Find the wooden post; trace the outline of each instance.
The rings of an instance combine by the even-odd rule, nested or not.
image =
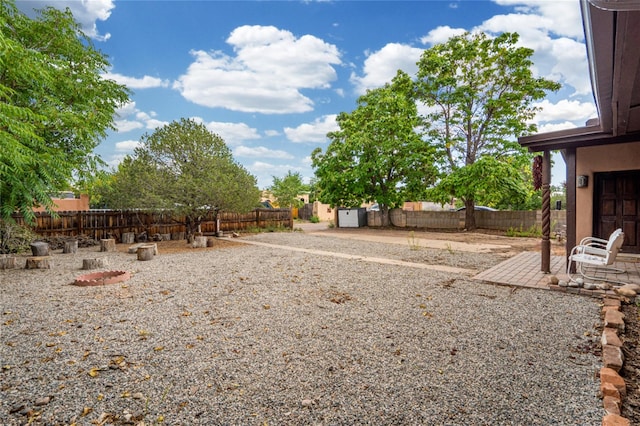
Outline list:
[[[50,269],[52,265],[50,261],[51,257],[49,256],[35,256],[26,258],[26,264],[25,269]]]
[[[82,269],[84,270],[88,270],[102,268],[106,267],[108,265],[108,261],[107,258],[90,258],[88,259],[83,259],[83,264]]]
[[[144,245],[146,246],[142,246],[137,249],[137,259],[140,261],[145,261],[152,260],[154,255],[154,247],[150,245]]]
[[[33,256],[48,256],[49,254],[49,245],[45,242],[38,241],[30,244]]]
[[[78,247],[78,240],[73,240],[71,241],[65,241],[63,251],[64,254],[72,253],[73,254],[77,253]]]
[[[103,252],[113,252],[117,251],[115,240],[116,239],[101,239],[100,242],[100,251]]]
[[[551,170],[550,151],[546,150],[543,153],[542,178],[542,231],[541,254],[542,259],[541,264],[541,271],[545,273],[550,273],[550,253],[551,249],[550,234],[550,192]]]

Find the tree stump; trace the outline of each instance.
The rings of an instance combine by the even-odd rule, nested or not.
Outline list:
[[[103,252],[113,252],[117,251],[115,239],[101,239],[100,242],[100,251]]]
[[[16,268],[17,263],[16,262],[16,258],[14,257],[10,257],[0,256],[0,270],[11,269]]]
[[[121,234],[121,242],[124,244],[131,244],[135,242],[135,233],[133,232],[126,232]]]
[[[165,233],[167,234],[161,234],[162,241],[167,241],[171,240],[171,234],[169,233]]]
[[[207,246],[207,237],[201,236],[195,236],[192,243],[192,247],[195,248],[206,248]]]
[[[174,232],[176,233],[171,233],[171,240],[184,240],[185,238],[185,232]]]
[[[146,245],[139,247],[137,250],[137,259],[140,261],[145,261],[152,260],[154,256],[154,249],[153,245]]]
[[[50,269],[52,265],[52,262],[50,262],[51,256],[33,256],[33,257],[27,257],[25,269]]]
[[[90,258],[86,259],[83,259],[83,264],[82,269],[85,270],[89,270],[103,268],[107,266],[108,262],[107,258]]]
[[[63,252],[65,254],[71,253],[73,254],[77,253],[78,247],[78,240],[75,240],[71,241],[67,241],[64,243]]]
[[[215,244],[215,238],[213,237],[207,237],[207,242],[206,246],[209,247],[213,247]]]
[[[30,244],[33,256],[43,257],[44,256],[48,256],[49,254],[49,247],[48,243],[39,241]]]

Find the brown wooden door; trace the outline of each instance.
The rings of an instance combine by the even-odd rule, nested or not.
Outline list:
[[[640,253],[640,171],[626,171],[624,172],[596,173],[594,177],[595,182],[594,219],[594,237],[607,238],[616,228],[622,228],[625,235],[625,239],[622,250],[628,253]]]

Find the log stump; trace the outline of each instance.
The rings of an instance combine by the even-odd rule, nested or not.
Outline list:
[[[153,254],[157,256],[158,252],[157,243],[138,243],[134,244],[128,248],[128,253],[132,254],[137,253],[139,248],[144,247],[152,247],[153,249]]]
[[[206,246],[209,247],[214,247],[215,243],[215,238],[213,237],[207,237],[207,242]]]
[[[52,265],[51,258],[50,256],[34,256],[26,258],[26,264],[25,269],[50,269]]]
[[[171,240],[184,240],[185,238],[185,232],[174,232],[176,233],[171,233]]]
[[[145,261],[152,260],[154,256],[154,247],[151,245],[146,245],[139,247],[137,250],[137,259],[140,261]]]
[[[160,234],[161,236],[162,241],[170,241],[171,239],[171,234],[169,233],[163,233],[165,234]]]
[[[192,247],[195,248],[206,248],[207,246],[207,237],[203,236],[195,236],[192,243]]]
[[[100,242],[100,251],[103,252],[113,252],[117,251],[115,239],[101,239]]]
[[[11,269],[16,268],[17,264],[16,259],[17,258],[13,257],[0,256],[0,270]]]
[[[49,247],[48,243],[44,242],[38,241],[30,244],[33,256],[41,257],[48,256],[49,254]]]
[[[73,254],[77,253],[78,247],[78,240],[75,240],[71,241],[67,241],[64,243],[63,252],[65,254],[71,253]]]
[[[123,232],[121,236],[121,242],[124,244],[131,244],[135,242],[135,233],[133,232]]]
[[[107,258],[89,258],[87,259],[83,259],[83,264],[82,268],[83,270],[87,270],[98,269],[106,267],[108,265],[108,261]]]

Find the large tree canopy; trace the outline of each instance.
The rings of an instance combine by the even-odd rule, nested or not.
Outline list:
[[[158,129],[152,134],[143,136],[139,147],[135,149],[133,156],[126,157],[115,172],[107,193],[102,195],[103,202],[110,208],[133,208],[147,210],[166,210],[185,217],[190,232],[195,230],[203,217],[209,212],[214,212],[214,216],[221,210],[237,212],[249,211],[259,205],[259,193],[255,178],[233,160],[232,155],[222,138],[210,132],[204,125],[188,119],[181,119]]]
[[[416,105],[412,97],[412,81],[408,75],[400,71],[391,83],[369,91],[358,99],[356,109],[350,113],[342,113],[336,118],[341,130],[328,134],[331,141],[325,153],[318,148],[311,154],[321,201],[336,206],[356,207],[365,202],[375,201],[380,204],[384,223],[388,222],[388,208],[397,207],[408,199],[421,199],[425,190],[433,181],[436,172],[433,163],[433,148],[422,140],[416,129],[420,123]]]
[[[128,92],[125,87],[102,77],[110,66],[105,55],[94,48],[90,40],[81,31],[69,10],[64,12],[51,8],[41,10],[35,19],[31,19],[16,9],[12,0],[3,0],[0,4],[0,218],[9,219],[15,211],[21,212],[28,221],[33,219],[32,207],[38,204],[51,207],[50,195],[62,189],[66,189],[73,174],[86,172],[93,169],[99,160],[92,152],[112,126],[115,109],[128,100]]]
[[[467,33],[426,50],[420,57],[416,94],[428,109],[424,117],[428,138],[438,150],[439,165],[443,176],[431,194],[432,198],[442,202],[454,197],[462,199],[466,206],[466,229],[475,229],[474,203],[480,201],[527,197],[528,181],[525,175],[532,157],[516,142],[519,136],[535,132],[536,126],[530,122],[536,111],[533,102],[545,97],[547,91],[556,91],[561,87],[558,83],[533,76],[531,58],[533,50],[517,46],[518,34],[506,33],[492,39],[481,33],[471,34]]]

